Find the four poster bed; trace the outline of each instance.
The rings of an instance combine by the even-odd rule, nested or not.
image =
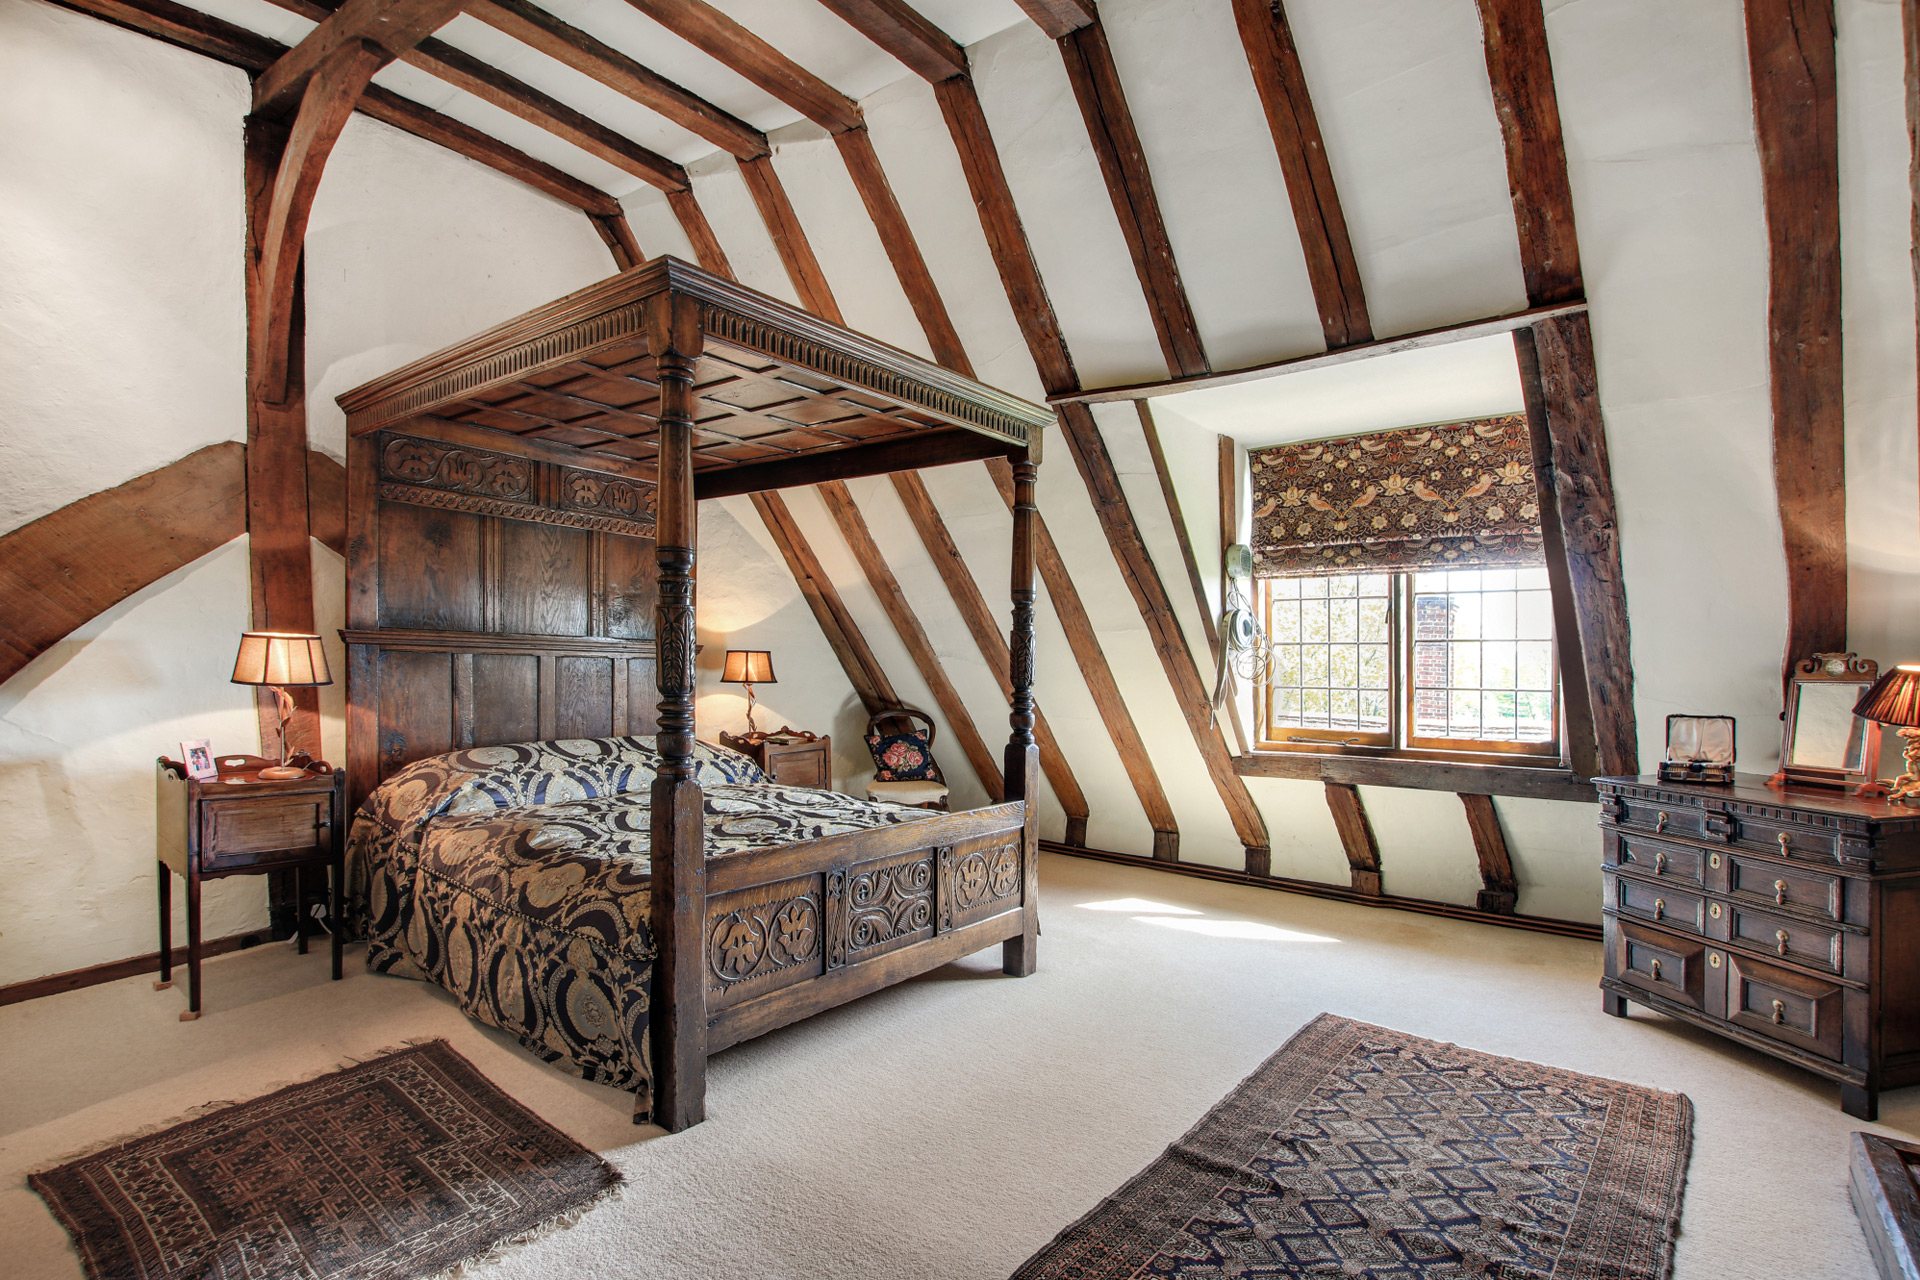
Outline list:
[[[1002,942],[1007,974],[1030,975],[1036,964],[1037,762],[1032,691],[1034,480],[1049,412],[671,258],[661,258],[566,297],[340,396],[349,428],[348,785],[357,813],[348,858],[372,968],[440,983],[476,1018],[506,1029],[550,1062],[637,1093],[637,1115],[677,1131],[702,1120],[707,1054]],[[1015,476],[1011,738],[1005,754],[1005,803],[947,815],[772,784],[749,759],[694,739],[696,500],[994,456],[1010,458]]]

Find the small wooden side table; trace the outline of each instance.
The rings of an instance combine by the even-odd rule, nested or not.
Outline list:
[[[832,783],[830,735],[814,735],[784,727],[772,734],[733,735],[723,732],[720,736],[721,745],[749,756],[779,784],[825,790],[831,790]],[[768,741],[769,738],[793,737],[798,741]]]
[[[171,879],[176,873],[186,881],[187,897],[189,1003],[180,1020],[197,1020],[201,1010],[201,882],[233,875],[292,870],[298,903],[304,871],[317,868],[331,873],[328,910],[333,980],[342,978],[341,919],[344,882],[345,774],[319,763],[303,779],[264,781],[257,771],[278,761],[232,754],[217,759],[218,776],[204,781],[188,777],[183,764],[161,757],[156,770],[159,949],[159,990],[172,986]],[[307,953],[305,921],[296,922],[299,953]]]

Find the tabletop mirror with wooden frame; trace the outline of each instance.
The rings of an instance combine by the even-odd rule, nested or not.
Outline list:
[[[1787,686],[1783,717],[1784,727],[1780,769],[1768,782],[1773,787],[1814,785],[1849,789],[1871,782],[1879,764],[1880,724],[1855,715],[1853,708],[1877,679],[1877,662],[1850,653],[1816,653],[1796,664]]]

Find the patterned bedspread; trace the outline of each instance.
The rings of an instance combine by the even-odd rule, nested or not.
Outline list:
[[[359,809],[348,844],[349,885],[355,916],[367,938],[369,969],[431,981],[453,994],[472,1017],[509,1032],[544,1058],[592,1080],[644,1093],[650,1076],[646,1037],[650,968],[649,791],[660,759],[651,739],[630,737],[520,744],[456,752],[417,762],[387,779]],[[696,747],[695,779],[705,792],[705,845],[709,858],[927,817],[929,812],[773,783],[748,757],[704,742]]]

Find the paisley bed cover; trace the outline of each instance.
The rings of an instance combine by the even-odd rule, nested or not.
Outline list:
[[[646,1039],[653,944],[650,935],[649,792],[660,758],[650,737],[539,742],[471,749],[418,761],[385,780],[356,814],[347,852],[352,912],[367,940],[369,969],[429,981],[447,989],[473,1018],[511,1033],[532,1051],[586,1079],[646,1095],[651,1074]],[[838,793],[776,785],[751,759],[725,748],[698,743],[694,777],[705,793],[705,851],[712,858],[932,816],[928,811],[855,799]]]

